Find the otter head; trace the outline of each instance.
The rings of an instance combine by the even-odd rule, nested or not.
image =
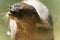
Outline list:
[[[42,18],[40,18],[40,16],[38,14],[37,10],[39,9],[36,10],[36,8],[33,7],[32,5],[29,5],[27,3],[21,2],[20,3],[17,3],[13,5],[10,7],[9,11],[10,11],[9,17],[10,16],[10,19],[14,20],[14,22],[15,24],[12,24],[15,25],[16,24],[16,26],[10,26],[10,27],[14,27],[12,29],[10,29],[11,30],[11,37],[12,37],[12,40],[52,40],[52,35],[54,35],[52,34],[52,28],[50,28],[50,26],[47,23],[48,20],[46,20],[46,24],[45,21],[42,19],[43,17],[46,16],[46,15],[42,15],[44,13],[44,10],[43,10],[40,8],[41,10],[40,11],[42,10],[43,11],[42,14],[41,14],[42,16],[41,16]],[[47,18],[50,18],[48,17],[49,15],[47,15]],[[12,25],[10,20],[10,25]],[[12,29],[15,29],[12,31]],[[36,4],[37,5],[37,4]],[[41,6],[41,5],[40,5]],[[45,19],[45,18],[44,18]],[[13,22],[12,22],[13,23]],[[49,23],[49,22],[48,22]]]

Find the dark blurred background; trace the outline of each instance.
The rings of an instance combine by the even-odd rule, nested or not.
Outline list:
[[[60,24],[59,26],[60,22],[60,0],[39,0],[42,2],[46,5],[50,12],[53,18],[54,26],[54,39],[56,40],[60,40]],[[7,27],[8,29],[8,25],[7,20],[9,19],[6,19],[5,21],[4,16],[7,12],[10,6],[15,3],[22,1],[20,0],[0,0],[0,40],[10,40],[10,36],[8,36],[6,32],[8,31]]]

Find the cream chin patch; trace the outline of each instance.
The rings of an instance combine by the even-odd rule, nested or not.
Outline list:
[[[10,18],[9,26],[10,24],[11,35],[14,35],[12,34],[17,32],[17,25],[15,20],[11,19]]]

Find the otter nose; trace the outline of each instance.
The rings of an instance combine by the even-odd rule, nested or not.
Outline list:
[[[9,10],[10,12],[14,14],[15,13],[19,13],[22,8],[22,7],[15,5],[13,6],[11,6]]]
[[[9,11],[12,13],[14,13],[18,12],[19,8],[18,10],[17,7],[10,7]]]

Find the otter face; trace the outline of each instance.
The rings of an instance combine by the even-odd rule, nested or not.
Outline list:
[[[52,34],[53,36],[52,31],[53,30],[49,28],[48,24],[45,23],[41,20],[43,19],[40,19],[37,13],[35,8],[27,4],[22,2],[23,3],[17,3],[11,6],[9,11],[10,11],[9,17],[10,15],[10,19],[14,20],[14,21],[17,26],[15,26],[14,27],[14,28],[13,28],[9,30],[13,31],[11,30],[13,29],[15,30],[12,32],[11,33],[12,40],[52,40]],[[10,26],[11,27],[13,27],[14,26]],[[10,23],[9,25],[11,25]],[[16,27],[16,29],[14,29],[15,28]],[[11,24],[11,21],[10,22]]]

